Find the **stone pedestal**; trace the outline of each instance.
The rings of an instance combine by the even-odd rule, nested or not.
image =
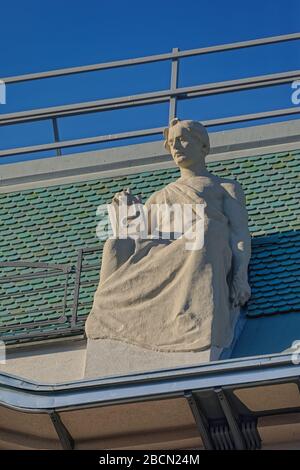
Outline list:
[[[220,356],[222,349],[218,348],[214,348],[199,352],[158,352],[141,348],[137,346],[114,340],[100,339],[98,340],[88,339],[87,346],[86,355],[85,378],[90,378],[107,376],[112,375],[125,375],[133,373],[157,370],[161,369],[192,365],[196,365],[207,362],[217,360]]]

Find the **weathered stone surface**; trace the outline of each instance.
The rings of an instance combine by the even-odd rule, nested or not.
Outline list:
[[[201,352],[172,352],[158,352],[149,350],[130,344],[114,340],[104,339],[95,340],[89,339],[87,343],[85,374],[85,378],[114,375],[122,375],[160,369],[177,367],[191,365],[196,365],[200,363],[218,360],[221,350],[218,348],[208,349]]]

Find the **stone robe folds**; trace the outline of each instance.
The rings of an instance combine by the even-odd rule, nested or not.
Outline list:
[[[204,246],[197,250],[186,250],[186,237],[166,240],[158,239],[110,239],[106,241],[103,255],[100,282],[94,297],[93,307],[86,323],[86,334],[89,339],[111,339],[125,342],[156,351],[173,352],[202,351],[214,346],[223,348],[229,346],[232,340],[233,332],[234,314],[229,302],[229,288],[232,256],[228,220],[222,211],[222,203],[214,202],[214,188],[197,189],[191,182],[184,182],[179,179],[154,194],[145,204],[195,204],[204,203]]]

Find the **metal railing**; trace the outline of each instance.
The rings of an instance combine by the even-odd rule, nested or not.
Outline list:
[[[9,316],[12,312],[11,306],[14,302],[19,305],[11,319],[7,321],[6,325],[0,327],[0,339],[11,339],[11,335],[6,333],[26,328],[26,333],[13,334],[13,340],[38,336],[37,329],[34,333],[30,333],[30,330],[55,324],[64,324],[68,322],[68,318],[66,314],[67,304],[67,298],[69,287],[69,278],[71,273],[74,272],[74,267],[69,264],[60,264],[37,262],[18,261],[16,262],[0,262],[1,277],[0,278],[0,291],[1,315],[5,314],[5,307],[2,301],[9,300]],[[28,309],[24,306],[24,299],[26,304],[27,297],[52,293],[55,291],[55,287],[44,286],[42,281],[48,278],[54,278],[59,281],[57,289],[59,302],[54,305],[41,306],[37,305]],[[22,285],[31,287],[30,292],[22,290]],[[34,280],[38,282],[39,286],[35,287],[29,283]],[[46,317],[52,313],[56,314],[55,320]],[[11,286],[12,282],[18,291],[11,292]],[[34,321],[34,317],[45,317]],[[12,269],[12,275],[8,269]],[[47,303],[42,301],[42,304]]]
[[[82,308],[91,309],[92,297],[86,302],[79,300],[81,287],[93,286],[95,292],[99,278],[99,263],[84,263],[84,256],[92,253],[101,251],[102,245],[78,249],[77,265],[22,261],[12,262],[0,262],[0,300],[1,316],[5,315],[5,300],[9,300],[8,314],[12,318],[0,327],[0,339],[4,341],[16,341],[24,339],[37,339],[41,337],[57,337],[66,335],[83,333],[84,325],[87,315],[81,312]],[[48,293],[56,294],[57,299],[53,305],[48,305],[47,298]],[[54,278],[59,282],[57,287],[47,286],[47,278]],[[85,273],[93,270],[93,277],[87,280],[81,280]],[[32,287],[30,291],[22,291],[21,284]],[[12,282],[18,290],[12,293],[10,289]],[[52,325],[52,331],[43,331],[44,327]],[[28,299],[32,301],[29,307],[23,305]],[[40,299],[38,305],[33,298],[38,295]],[[12,304],[19,305],[16,313],[16,307],[12,309]],[[51,314],[55,314],[55,318],[46,318]],[[8,268],[13,268],[12,275]],[[37,282],[32,286],[33,280]]]
[[[95,71],[140,65],[150,63],[165,61],[171,61],[170,88],[166,90],[99,100],[59,106],[50,107],[0,115],[0,126],[4,126],[28,122],[51,120],[53,128],[54,142],[45,144],[14,148],[0,151],[0,157],[12,156],[50,150],[56,150],[57,155],[61,156],[61,150],[67,148],[140,137],[159,135],[163,131],[162,127],[64,141],[60,141],[58,124],[57,119],[72,116],[147,105],[161,103],[169,103],[169,120],[175,117],[178,100],[186,100],[198,97],[251,89],[273,86],[292,82],[300,77],[300,70],[249,77],[241,79],[210,83],[195,86],[183,87],[178,88],[178,74],[180,60],[189,57],[220,52],[291,41],[300,39],[300,33],[290,34],[234,43],[182,51],[177,48],[173,48],[172,52],[163,54],[78,67],[69,68],[5,78],[1,79],[8,85],[16,83],[84,73]],[[267,118],[281,117],[300,113],[300,107],[293,107],[283,109],[202,121],[208,127],[259,120]]]

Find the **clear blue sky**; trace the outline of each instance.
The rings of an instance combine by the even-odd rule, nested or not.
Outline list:
[[[98,0],[11,0],[1,4],[0,54],[0,77],[142,56],[167,52],[176,46],[182,50],[296,32],[299,30],[300,2],[296,0],[253,0],[249,2],[230,0],[199,1],[159,0],[144,1]],[[0,113],[100,99],[169,88],[170,63],[165,62],[145,66],[93,73],[7,86],[7,105],[0,105]],[[185,86],[296,69],[300,69],[300,40],[288,43],[185,59],[180,70],[180,85]],[[201,120],[292,106],[289,85],[204,98],[179,103],[178,114],[180,118],[193,118]],[[137,129],[162,126],[167,123],[168,111],[166,105],[155,105],[148,107],[60,119],[59,126],[62,139],[78,138]],[[39,123],[4,127],[0,127],[0,147],[4,148],[50,142],[53,138],[49,120]]]

